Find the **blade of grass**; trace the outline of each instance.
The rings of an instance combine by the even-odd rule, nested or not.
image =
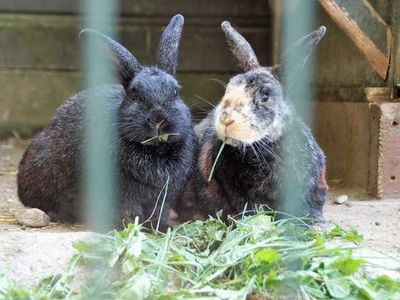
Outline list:
[[[169,178],[169,174],[167,171],[167,180],[165,186],[165,190],[163,199],[161,204],[159,216],[157,223],[156,230],[156,232],[158,232],[160,223],[163,210],[165,202],[168,192],[168,187],[170,176]]]
[[[215,169],[217,163],[220,157],[220,155],[221,155],[226,143],[226,140],[223,140],[218,153],[215,160],[214,161],[209,175],[208,180],[210,182],[213,176]]]

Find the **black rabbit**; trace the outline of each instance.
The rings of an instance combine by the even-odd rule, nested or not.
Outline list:
[[[225,94],[221,101],[195,129],[200,145],[197,173],[189,186],[193,191],[185,194],[195,197],[195,200],[183,199],[181,211],[198,209],[206,215],[213,214],[222,209],[225,215],[235,215],[247,210],[254,210],[261,205],[288,214],[315,219],[322,218],[323,206],[327,198],[328,189],[325,177],[326,162],[324,154],[315,140],[310,130],[295,114],[282,83],[279,66],[269,67],[261,67],[255,54],[248,42],[233,27],[226,21],[221,25],[233,53],[237,59],[243,73],[235,76],[227,84]],[[290,68],[294,74],[301,69],[313,49],[327,32],[324,26],[297,41],[291,50],[303,55],[297,64]],[[215,171],[210,181],[208,180],[214,162],[220,149],[223,140],[227,142],[216,164]]]
[[[18,177],[18,195],[24,205],[41,209],[49,213],[58,221],[69,222],[81,221],[84,216],[80,188],[82,165],[82,153],[85,148],[84,136],[85,124],[85,103],[90,93],[98,94],[112,102],[111,109],[117,116],[117,130],[115,141],[119,148],[117,155],[118,163],[119,199],[118,206],[121,224],[131,222],[137,215],[142,223],[153,214],[153,220],[158,218],[163,197],[156,201],[168,180],[168,190],[160,221],[161,228],[167,226],[168,211],[171,204],[181,195],[192,169],[195,140],[190,111],[179,96],[180,87],[175,77],[179,45],[184,19],[182,15],[176,15],[171,20],[162,35],[158,49],[155,66],[150,67],[142,66],[130,52],[117,42],[98,32],[86,29],[81,32],[82,36],[91,35],[103,46],[108,47],[113,55],[113,62],[117,68],[120,76],[120,84],[102,85],[79,93],[68,100],[59,108],[49,125],[33,138],[20,163]]]

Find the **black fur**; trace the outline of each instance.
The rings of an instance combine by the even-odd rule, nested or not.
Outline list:
[[[33,138],[20,163],[18,177],[18,192],[21,202],[26,206],[39,208],[49,213],[59,221],[72,222],[81,221],[84,214],[81,198],[82,155],[87,144],[84,139],[85,121],[85,103],[89,97],[92,101],[98,95],[110,103],[110,113],[114,113],[118,116],[117,131],[114,138],[119,147],[109,147],[117,150],[118,165],[119,199],[120,224],[131,222],[137,215],[142,222],[148,219],[155,208],[152,220],[156,220],[160,214],[162,195],[155,210],[157,198],[168,179],[168,192],[161,219],[161,227],[166,228],[169,208],[181,194],[191,173],[195,141],[190,111],[179,96],[179,85],[172,75],[157,67],[142,67],[130,52],[114,41],[105,36],[93,31],[85,31],[85,34],[93,34],[105,42],[115,56],[115,61],[120,73],[121,84],[99,86],[79,93],[65,102],[57,111],[49,125]],[[164,35],[174,40],[176,47],[170,50],[177,52],[184,17],[178,15],[173,18]],[[145,144],[141,143],[148,139],[166,133],[178,134],[170,137],[166,142],[155,139]],[[177,53],[173,53],[175,60],[165,63],[175,69]],[[164,48],[168,38],[163,38],[160,43],[160,48]]]

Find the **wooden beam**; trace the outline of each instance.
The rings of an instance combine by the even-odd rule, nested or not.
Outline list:
[[[368,87],[358,86],[356,87],[319,87],[314,89],[313,91],[318,101],[325,102],[388,102],[391,100],[391,96],[393,92],[393,89],[389,87]]]
[[[216,17],[229,19],[233,17],[253,18],[258,17],[264,17],[269,14],[268,2],[264,0],[193,0],[189,1],[185,0],[120,0],[120,13],[124,16],[137,16],[141,18],[151,16],[165,17],[169,18],[179,12],[186,17]],[[82,0],[36,0],[32,1],[20,0],[0,0],[0,11],[19,14],[21,13],[40,14],[70,14],[79,15],[81,12]]]
[[[271,7],[273,12],[272,35],[273,41],[273,52],[272,50],[273,58],[273,63],[278,65],[279,61],[280,54],[281,48],[281,37],[282,31],[281,33],[282,13],[282,4],[281,0],[274,0],[272,3]]]
[[[379,75],[382,79],[386,80],[388,75],[388,71],[390,67],[390,60],[392,44],[392,32],[390,27],[380,16],[367,0],[318,0],[322,6],[340,28],[346,33],[356,46],[363,54],[372,67]]]
[[[400,126],[400,103],[392,102],[390,103],[372,103],[369,105],[371,113],[370,150],[369,158],[368,187],[368,192],[372,195],[381,198],[400,198]]]

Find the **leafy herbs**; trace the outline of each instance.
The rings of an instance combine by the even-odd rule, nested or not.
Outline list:
[[[246,299],[250,294],[262,299],[400,299],[400,281],[386,276],[370,277],[367,267],[371,266],[367,258],[360,258],[355,254],[363,238],[355,231],[346,231],[336,226],[331,231],[321,232],[306,226],[302,227],[292,220],[275,221],[267,212],[260,211],[251,216],[246,216],[227,225],[217,218],[211,218],[206,221],[195,221],[183,224],[162,234],[143,228],[137,221],[121,231],[114,231],[104,235],[95,235],[92,239],[73,244],[78,253],[71,261],[71,268],[64,274],[45,279],[40,287],[31,291],[26,291],[7,282],[5,278],[0,276],[0,298],[11,299],[145,299]],[[91,274],[95,280],[89,282],[80,278],[82,266],[97,266]]]

